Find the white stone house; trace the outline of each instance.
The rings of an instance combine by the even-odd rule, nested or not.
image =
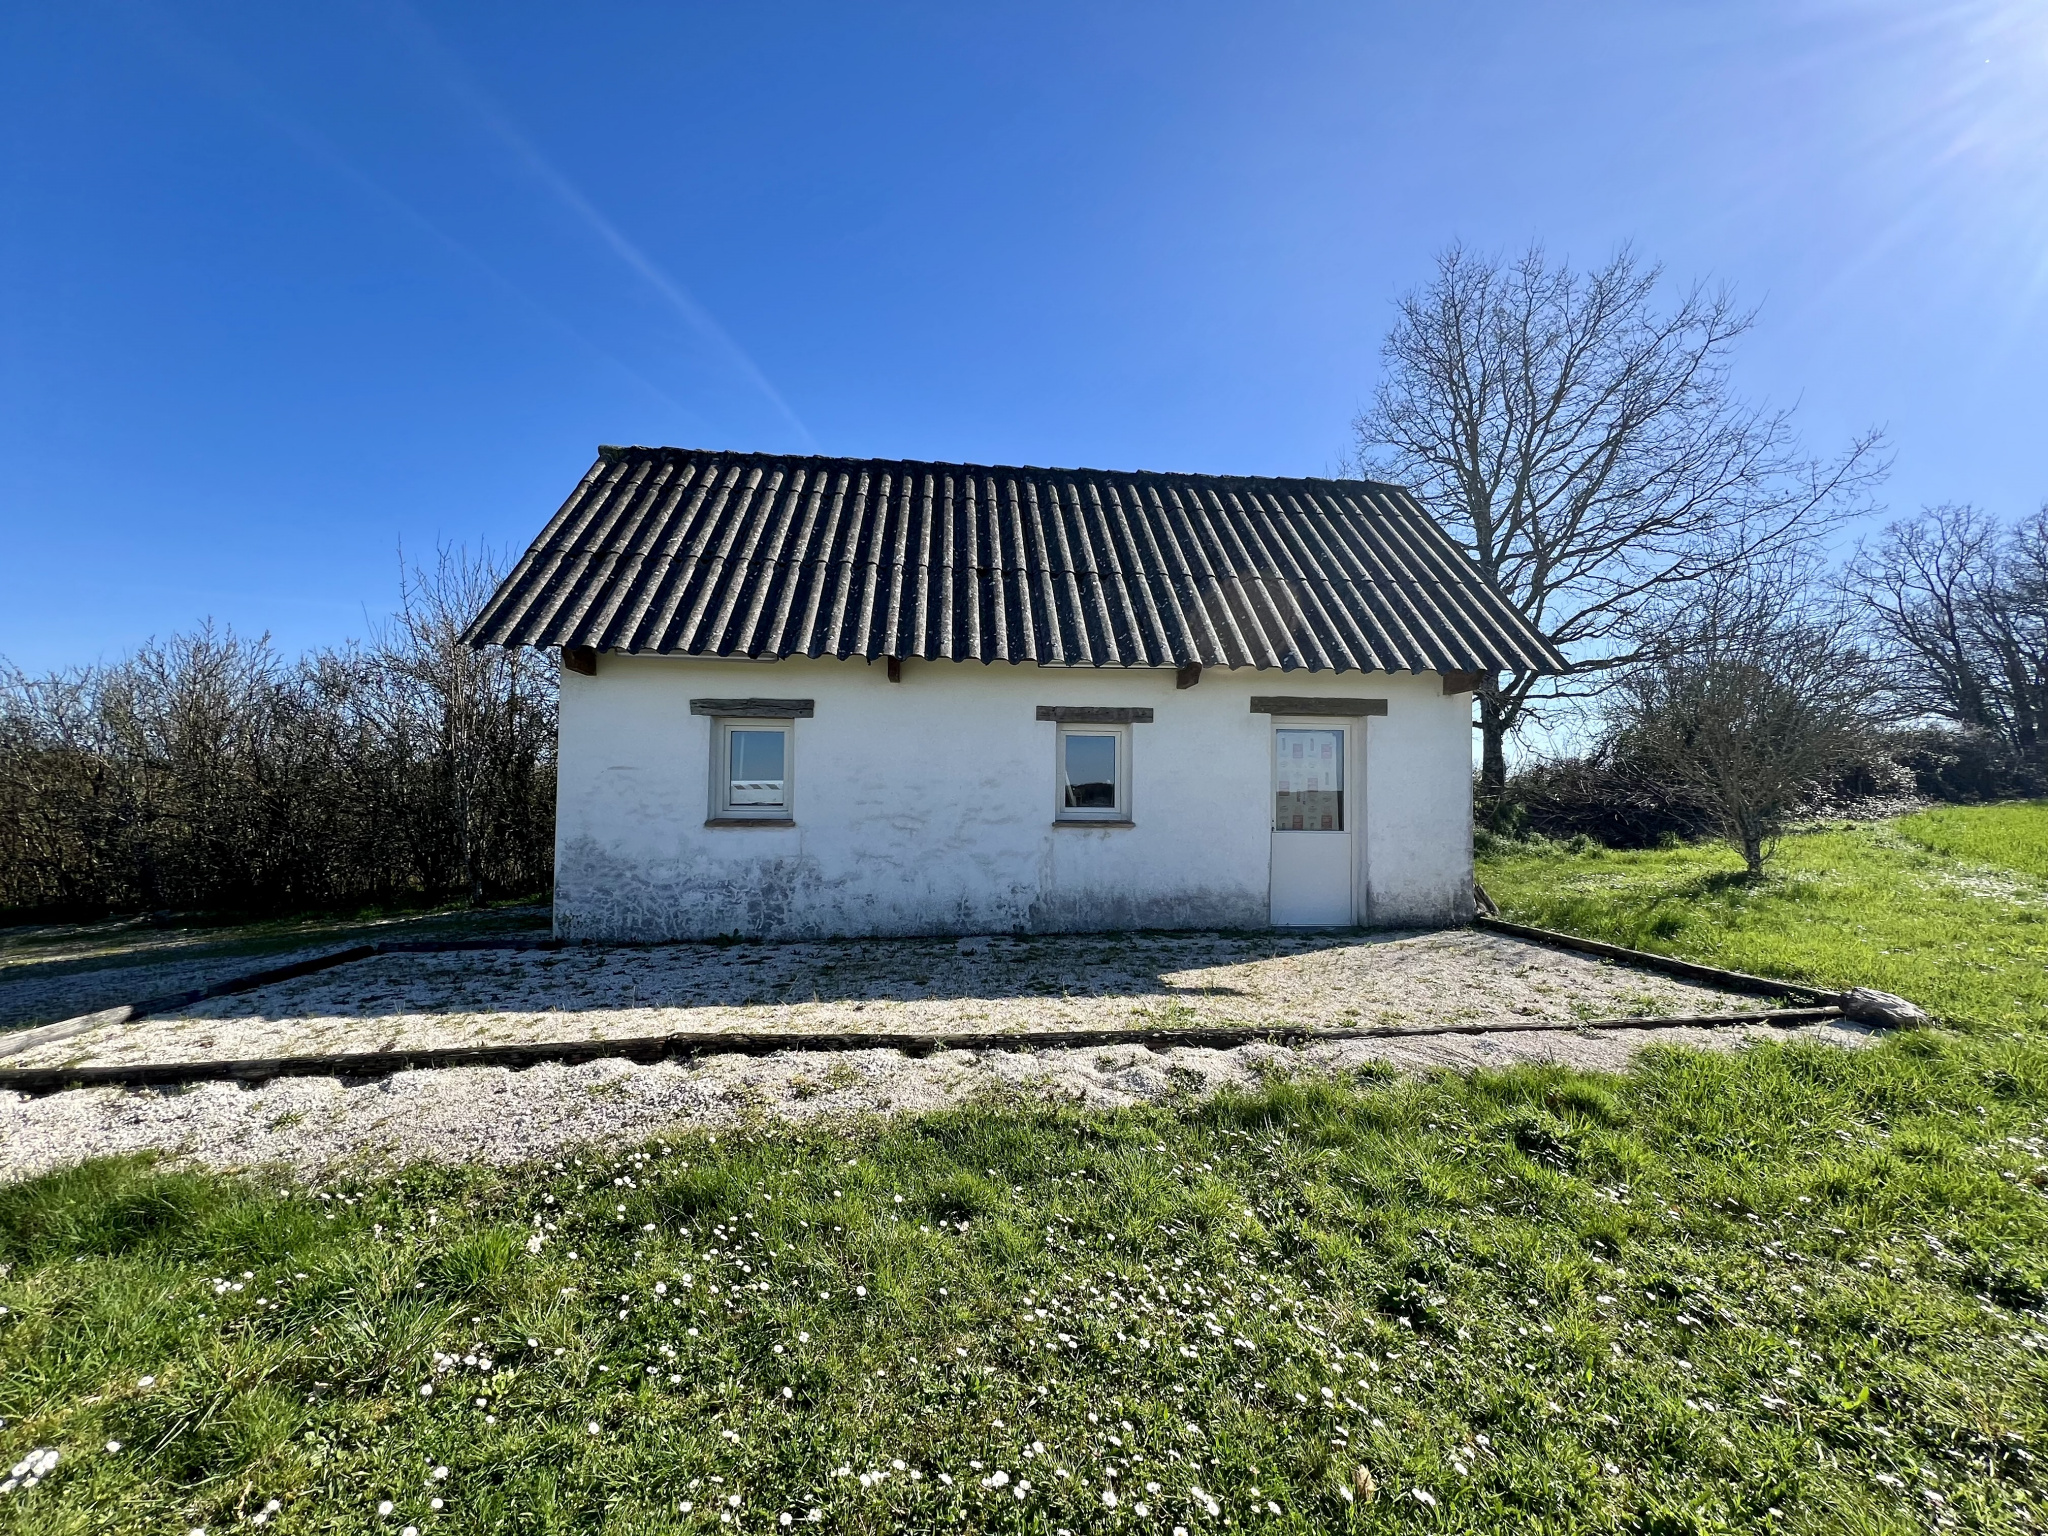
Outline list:
[[[1374,482],[1079,471],[607,447],[470,628],[469,642],[562,650],[554,926],[563,938],[801,937],[1162,928],[1455,925],[1472,913],[1470,688],[1494,669],[1557,666],[1557,657],[1404,490]]]

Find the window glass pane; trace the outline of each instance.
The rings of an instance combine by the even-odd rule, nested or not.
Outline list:
[[[1063,806],[1068,809],[1117,809],[1117,736],[1069,733],[1063,736]]]
[[[1278,831],[1343,831],[1343,731],[1323,729],[1276,729],[1276,798],[1274,828]]]
[[[729,804],[735,807],[780,807],[786,804],[785,781],[786,734],[783,730],[733,729],[729,734],[730,772]]]

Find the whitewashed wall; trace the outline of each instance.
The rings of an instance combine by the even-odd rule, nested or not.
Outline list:
[[[1248,712],[1252,693],[1387,698],[1389,714],[1365,721],[1363,848],[1364,922],[1381,927],[1461,923],[1472,914],[1469,698],[1443,696],[1437,676],[1208,670],[1194,689],[1176,691],[1172,673],[905,661],[900,685],[878,663],[795,660],[761,663],[602,656],[597,676],[562,675],[555,930],[567,938],[799,937],[915,933],[1258,927],[1267,924],[1270,821],[1269,717]],[[795,724],[794,827],[708,828],[712,720],[688,712],[692,697],[814,698],[816,714]],[[1152,706],[1156,721],[1132,725],[1132,828],[1053,826],[1055,726],[1034,718],[1039,705]]]

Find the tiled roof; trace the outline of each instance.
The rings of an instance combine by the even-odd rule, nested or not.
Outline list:
[[[1090,666],[1227,666],[1317,670],[1484,671],[1508,667],[1557,668],[1557,656],[1402,488],[1365,481],[1023,468],[634,448],[607,448],[466,632],[472,645],[576,646],[638,654],[932,658]]]

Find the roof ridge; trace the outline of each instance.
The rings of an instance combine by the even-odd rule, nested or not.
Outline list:
[[[1084,466],[997,464],[876,456],[791,453],[763,450],[692,448],[669,445],[634,445],[600,444],[597,449],[599,462],[608,463],[621,458],[715,458],[754,463],[825,464],[1044,475],[1102,476],[1210,481],[1228,483],[1345,485],[1397,491],[1413,496],[1412,491],[1396,482],[1349,476],[1265,475],[1188,470],[1118,469]]]

